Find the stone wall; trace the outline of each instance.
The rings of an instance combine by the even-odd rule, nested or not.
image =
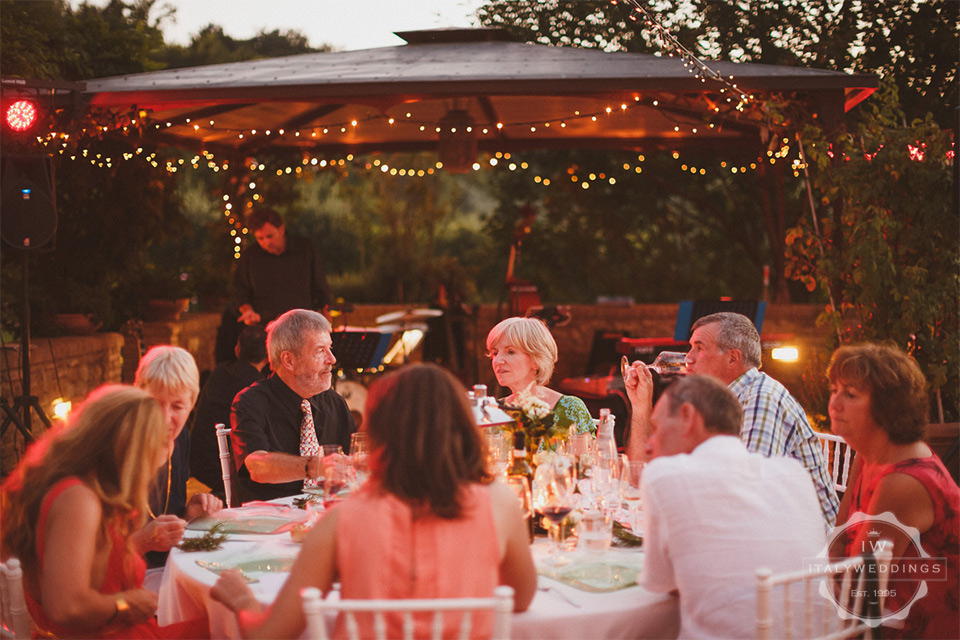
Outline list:
[[[119,383],[122,379],[122,349],[125,337],[118,333],[99,333],[88,336],[72,336],[53,338],[36,338],[31,342],[30,365],[31,394],[37,397],[39,405],[48,418],[53,419],[53,401],[61,397],[76,404],[93,389],[105,383]],[[4,346],[0,360],[2,371],[2,395],[6,403],[12,404],[14,398],[22,394],[21,379],[20,344]],[[18,460],[23,449],[24,439],[12,422],[3,434],[0,450],[0,470],[5,475]],[[30,431],[37,437],[45,431],[45,426],[35,411],[31,413]]]

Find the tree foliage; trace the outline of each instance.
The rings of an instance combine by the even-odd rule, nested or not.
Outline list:
[[[960,96],[957,81],[960,44],[960,4],[954,0],[750,0],[659,0],[641,2],[682,44],[706,60],[722,60],[831,69],[852,73],[866,73],[893,78],[899,89],[906,119],[923,118],[929,111],[941,127],[953,127]],[[522,40],[560,46],[588,47],[638,52],[656,52],[660,48],[653,30],[646,30],[642,20],[631,20],[635,7],[627,0],[614,3],[604,0],[491,0],[477,11],[484,25],[505,27]]]
[[[804,130],[805,147],[811,167],[813,191],[820,196],[816,206],[817,225],[807,216],[787,234],[789,275],[805,283],[808,288],[825,291],[835,283],[840,296],[835,308],[828,307],[821,318],[841,342],[892,341],[913,355],[922,367],[933,390],[942,390],[941,399],[948,417],[957,419],[957,392],[960,379],[958,304],[960,297],[960,224],[948,195],[956,188],[952,174],[953,137],[939,128],[931,116],[905,127],[895,85],[885,83],[878,98],[870,101],[861,117],[835,139],[814,126]]]

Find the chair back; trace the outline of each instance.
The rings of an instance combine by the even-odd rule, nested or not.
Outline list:
[[[219,452],[219,457],[225,495],[225,501],[227,508],[233,507],[233,500],[234,490],[232,476],[232,457],[228,437],[232,430],[227,428],[221,423],[216,425],[216,433]]]
[[[854,451],[841,436],[818,432],[816,434],[820,442],[824,459],[828,461],[836,492],[846,492]]]
[[[443,632],[443,615],[449,612],[462,612],[457,638],[461,640],[467,640],[470,636],[475,613],[486,611],[493,612],[492,640],[509,640],[514,597],[514,590],[508,586],[497,586],[492,597],[481,598],[397,599],[373,599],[326,601],[321,599],[319,590],[313,587],[301,589],[304,612],[307,620],[307,636],[313,640],[329,640],[325,612],[340,612],[344,619],[344,627],[350,640],[359,640],[361,635],[356,613],[372,614],[374,635],[377,640],[388,640],[388,631],[386,613],[396,613],[402,616],[403,640],[427,640],[415,636],[414,613],[431,613],[430,640],[441,640]]]
[[[24,595],[22,581],[22,569],[18,558],[10,558],[0,566],[0,638],[8,639],[26,639],[31,637],[29,616]]]
[[[805,570],[775,574],[769,569],[761,568],[756,571],[757,616],[756,621],[757,637],[761,640],[801,637],[810,639],[831,640],[861,636],[872,640],[884,605],[885,593],[892,556],[892,541],[882,540],[876,556],[859,556],[836,562],[824,558],[822,565]],[[774,629],[774,613],[773,602],[781,602],[772,596],[776,588],[782,589],[782,618],[777,617],[783,628]],[[864,612],[867,592],[879,594],[879,607],[858,617],[849,612]],[[827,589],[832,590],[836,600],[830,601]],[[801,607],[803,611],[793,612],[794,605]],[[800,591],[799,597],[791,586],[797,586]],[[873,627],[867,620],[872,617]]]

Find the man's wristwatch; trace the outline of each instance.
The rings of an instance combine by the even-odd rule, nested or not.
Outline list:
[[[304,478],[309,479],[312,477],[310,471],[310,464],[314,457],[311,456],[306,459],[304,470]]]

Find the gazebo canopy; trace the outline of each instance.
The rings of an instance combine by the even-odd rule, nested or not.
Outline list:
[[[877,77],[806,68],[725,62],[709,62],[728,82],[697,78],[680,58],[511,42],[504,30],[483,28],[400,32],[407,45],[354,51],[318,53],[88,80],[85,92],[89,105],[129,117],[145,140],[191,148],[252,153],[268,147],[299,149],[310,153],[439,150],[451,145],[466,145],[467,152],[576,147],[616,148],[642,151],[658,148],[732,146],[758,151],[768,132],[764,104],[770,100],[795,103],[825,119],[836,118],[870,94],[877,87]]]

